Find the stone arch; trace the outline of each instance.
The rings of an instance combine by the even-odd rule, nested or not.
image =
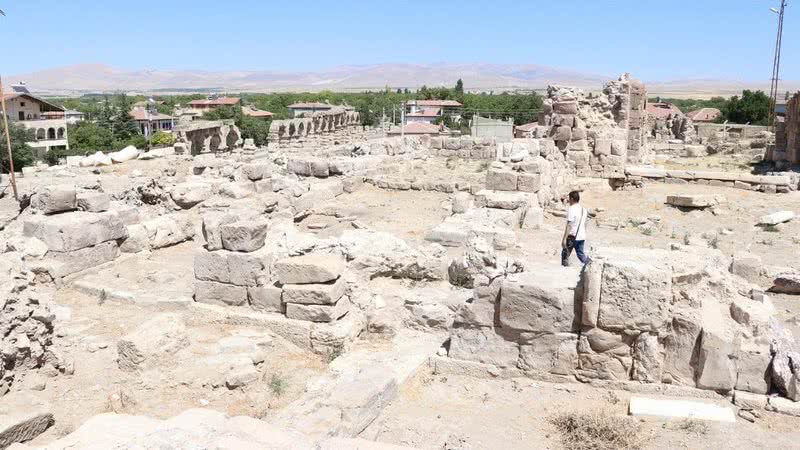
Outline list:
[[[209,144],[209,150],[212,152],[217,152],[222,142],[222,140],[219,134],[215,134],[211,136]]]
[[[291,138],[295,136],[296,131],[296,127],[294,122],[292,122],[289,124],[288,131],[288,137]]]
[[[297,132],[300,137],[305,136],[306,132],[305,123],[302,121],[301,120],[297,127]]]
[[[59,127],[57,131],[57,138],[60,139],[64,139],[65,134],[65,130],[63,127]]]
[[[236,147],[240,137],[238,133],[237,133],[235,129],[231,128],[228,132],[226,138],[226,145],[228,150],[232,151]]]
[[[56,139],[56,132],[55,128],[52,128],[52,127],[48,129],[47,134],[47,138],[48,140],[52,140]]]
[[[46,138],[46,130],[43,128],[39,128],[36,132],[36,140],[45,140]]]

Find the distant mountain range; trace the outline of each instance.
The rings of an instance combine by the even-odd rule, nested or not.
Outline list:
[[[102,64],[81,64],[4,77],[11,82],[25,81],[33,93],[44,95],[72,95],[90,92],[116,92],[121,91],[150,93],[201,92],[252,92],[333,90],[338,91],[355,91],[405,88],[414,89],[423,85],[452,87],[459,78],[463,79],[466,89],[474,91],[496,91],[523,89],[544,89],[551,84],[569,85],[598,91],[603,83],[619,75],[601,75],[576,72],[542,65],[456,64],[443,63],[439,64],[387,64],[342,66],[314,72],[161,70],[126,70]],[[754,83],[725,80],[675,80],[664,82],[648,83],[648,93],[667,96],[716,95],[733,95],[745,88],[769,89],[768,82]],[[785,90],[800,89],[800,82],[784,82]]]

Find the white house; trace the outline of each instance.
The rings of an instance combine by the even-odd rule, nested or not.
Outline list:
[[[12,92],[3,96],[5,101],[8,120],[29,129],[34,130],[34,141],[28,142],[29,146],[33,147],[36,157],[40,158],[51,149],[68,148],[67,135],[67,124],[64,108],[51,103],[32,95],[24,84],[12,85]]]

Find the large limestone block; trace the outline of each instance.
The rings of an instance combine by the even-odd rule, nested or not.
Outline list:
[[[663,351],[657,335],[649,333],[642,333],[637,338],[634,344],[633,365],[633,379],[643,382],[650,383],[659,383],[662,381],[663,359]]]
[[[121,339],[117,342],[118,364],[119,368],[125,371],[137,371],[157,364],[159,360],[166,361],[179,351],[189,345],[189,337],[181,316],[177,314],[160,314],[137,327],[134,331]]]
[[[519,356],[519,347],[516,340],[507,339],[500,335],[495,330],[488,328],[452,328],[450,335],[450,346],[448,354],[450,358],[494,365],[500,367],[516,367]]]
[[[286,303],[294,303],[306,305],[331,305],[339,301],[345,293],[346,289],[346,283],[342,277],[335,281],[327,284],[285,284],[283,287],[283,301]]]
[[[761,258],[757,255],[744,251],[734,254],[730,268],[730,272],[741,277],[750,282],[757,284],[760,280],[763,267]]]
[[[740,350],[736,355],[737,371],[736,384],[737,396],[739,391],[743,391],[758,394],[767,394],[769,390],[771,379],[770,365],[772,361],[772,356],[767,345],[762,346],[749,346]]]
[[[77,208],[83,211],[99,213],[100,212],[108,211],[110,207],[110,198],[108,194],[102,193],[78,193],[76,202]]]
[[[73,212],[47,217],[32,217],[24,222],[23,231],[25,236],[37,238],[46,244],[51,251],[68,252],[96,245],[107,241],[127,238],[127,229],[115,212],[98,213],[80,212]]]
[[[473,292],[473,299],[471,303],[467,303],[460,305],[456,312],[454,323],[460,327],[466,328],[491,327],[495,325],[495,319],[500,298],[500,290],[502,282],[499,278],[491,281],[485,277],[481,280],[476,282]]]
[[[256,188],[254,183],[249,181],[244,181],[240,182],[231,182],[223,184],[219,188],[219,196],[235,199],[240,199],[252,196],[252,195],[256,194]]]
[[[793,295],[800,295],[800,274],[796,273],[784,273],[786,274],[781,274],[774,279],[773,287],[769,290],[772,292]]]
[[[119,247],[116,241],[107,241],[91,247],[86,247],[78,250],[67,252],[58,252],[52,251],[48,252],[45,261],[49,263],[51,276],[55,278],[59,278],[107,263],[112,261],[119,255]]]
[[[672,206],[687,208],[699,208],[697,209],[705,208],[717,205],[719,202],[717,197],[712,195],[705,195],[700,194],[696,195],[676,195],[668,196],[666,203]]]
[[[604,261],[592,259],[584,268],[582,273],[583,291],[583,296],[581,308],[581,321],[582,325],[594,328],[597,324],[600,306],[603,266],[604,268]]]
[[[202,231],[206,242],[206,249],[211,250],[218,250],[222,249],[222,241],[220,229],[222,225],[233,223],[239,220],[238,216],[231,213],[219,211],[206,213],[203,217]]]
[[[672,293],[671,288],[672,275],[671,271],[651,264],[629,261],[607,260],[604,265],[602,278],[600,308],[597,323],[602,329],[615,330],[658,331],[663,329],[671,314]]]
[[[520,367],[524,369],[567,376],[572,374],[576,368],[578,360],[577,347],[579,335],[571,333],[541,334],[529,333],[523,333],[520,338]]]
[[[760,218],[758,224],[764,226],[771,226],[778,225],[790,221],[795,217],[795,213],[791,211],[782,211],[766,215]]]
[[[502,285],[499,318],[503,327],[523,331],[542,333],[555,333],[572,331],[574,315],[574,284],[572,288],[562,283],[554,283],[546,274],[526,272],[519,275],[505,279]]]
[[[274,273],[280,283],[285,284],[301,284],[326,283],[338,279],[344,271],[345,267],[345,263],[342,258],[334,255],[312,254],[301,256],[282,259],[276,262],[274,268]]]
[[[258,252],[248,253],[231,252],[226,250],[210,251],[203,249],[198,249],[195,254],[194,263],[194,273],[197,280],[233,284],[239,286],[258,286],[260,278],[269,276],[269,269],[272,257],[271,253]]]
[[[475,193],[475,201],[477,206],[480,207],[509,210],[524,209],[532,205],[538,206],[538,201],[537,197],[525,192],[509,192],[501,191],[483,190]]]
[[[640,167],[626,167],[625,171],[627,175],[634,176],[638,176],[648,178],[665,178],[667,175],[667,171],[663,169],[656,168]]]
[[[283,313],[285,309],[282,299],[282,288],[272,285],[266,285],[262,286],[247,287],[249,304],[255,311]]]
[[[315,305],[317,304],[308,305],[292,303],[286,303],[286,314],[287,318],[291,319],[323,323],[332,322],[339,319],[347,314],[350,309],[350,300],[346,297],[342,297],[339,301],[332,305]]]
[[[174,245],[192,239],[195,233],[195,229],[190,216],[183,214],[173,214],[162,216],[142,223],[148,234],[150,244],[153,249],[158,249]]]
[[[75,185],[55,185],[45,186],[38,189],[31,198],[30,206],[35,210],[39,211],[44,214],[51,214],[73,210],[77,208],[76,199],[76,189]]]
[[[55,423],[55,421],[52,413],[44,411],[21,411],[10,415],[0,414],[0,449],[5,449],[15,443],[21,443],[29,441],[37,437]]]
[[[220,227],[220,231],[223,248],[231,251],[248,252],[252,252],[257,250],[264,246],[269,225],[266,221],[256,220],[251,221],[240,221],[223,225]]]
[[[720,392],[727,392],[735,388],[737,372],[735,361],[735,351],[732,333],[721,325],[715,324],[709,327],[706,323],[702,332],[700,343],[697,370],[697,387]]]
[[[241,170],[243,176],[249,180],[255,182],[267,178],[271,175],[271,168],[269,164],[265,163],[251,163],[242,165]]]
[[[536,193],[541,189],[542,183],[542,178],[541,174],[531,173],[520,173],[518,176],[518,183],[517,190],[523,192],[532,193]]]
[[[213,187],[210,183],[194,182],[187,182],[176,185],[171,191],[170,194],[173,201],[182,209],[189,209],[206,200],[212,197],[213,193]]]
[[[500,169],[492,169],[487,171],[486,180],[486,186],[488,190],[503,191],[516,191],[518,182],[516,172],[510,170]]]
[[[691,386],[695,386],[695,368],[692,361],[702,333],[701,322],[699,316],[688,316],[678,315],[672,319],[671,333],[666,336],[664,342],[665,359],[662,378],[666,382]]]
[[[247,287],[209,281],[194,280],[194,298],[196,302],[225,306],[242,306],[248,304],[248,296]]]

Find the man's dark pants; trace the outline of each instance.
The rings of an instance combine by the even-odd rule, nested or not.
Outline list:
[[[579,241],[574,241],[574,249],[577,257],[581,263],[585,265],[588,261],[588,259],[584,252],[584,248],[585,240]],[[562,250],[561,258],[563,267],[569,266],[569,258],[573,250],[565,246]]]

